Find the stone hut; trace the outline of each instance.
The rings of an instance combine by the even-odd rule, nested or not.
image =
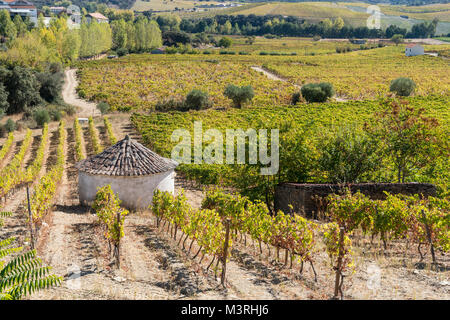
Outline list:
[[[83,160],[77,163],[76,166],[79,172],[78,177],[78,188],[80,203],[84,205],[88,205],[92,203],[95,198],[96,194],[98,188],[110,184],[113,190],[122,202],[121,205],[129,209],[140,209],[147,208],[152,202],[153,193],[155,189],[172,192],[174,191],[174,180],[175,174],[174,170],[178,164],[173,160],[162,157],[139,143],[133,140],[127,135],[124,139],[100,153],[96,155]]]

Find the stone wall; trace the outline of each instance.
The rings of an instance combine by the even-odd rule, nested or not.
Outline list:
[[[436,188],[433,184],[417,183],[375,183],[353,184],[342,185],[334,184],[309,184],[287,183],[282,183],[275,188],[275,210],[281,210],[286,213],[299,213],[308,217],[315,217],[319,208],[320,203],[313,196],[324,197],[330,194],[342,192],[345,187],[349,187],[352,192],[357,192],[359,191],[374,200],[381,200],[385,199],[384,191],[394,194],[404,194],[408,195],[421,194],[426,197],[436,195]],[[292,204],[293,210],[288,206]]]

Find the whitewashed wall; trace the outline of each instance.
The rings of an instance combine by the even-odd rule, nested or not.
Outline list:
[[[167,172],[147,176],[129,177],[123,177],[100,175],[93,175],[83,172],[79,172],[78,177],[78,190],[80,203],[84,205],[90,205],[94,200],[98,188],[110,184],[112,189],[118,196],[122,202],[121,205],[129,209],[145,209],[151,204],[154,190],[158,189],[162,191],[174,192],[174,184],[175,172],[172,170]]]

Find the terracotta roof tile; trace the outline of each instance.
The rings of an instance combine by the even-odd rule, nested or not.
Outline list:
[[[133,140],[127,135],[124,139],[100,153],[94,156],[88,158],[77,163],[76,167],[81,171],[91,174],[115,176],[139,176],[148,175],[165,172],[175,168],[178,164],[177,162],[160,156],[139,143]]]

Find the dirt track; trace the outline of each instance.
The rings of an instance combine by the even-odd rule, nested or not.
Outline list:
[[[69,69],[65,71],[65,83],[63,87],[62,96],[65,102],[69,104],[73,105],[79,108],[77,115],[79,117],[100,116],[101,114],[96,107],[97,103],[89,102],[79,98],[76,92],[76,88],[78,84],[76,77],[76,69]]]

